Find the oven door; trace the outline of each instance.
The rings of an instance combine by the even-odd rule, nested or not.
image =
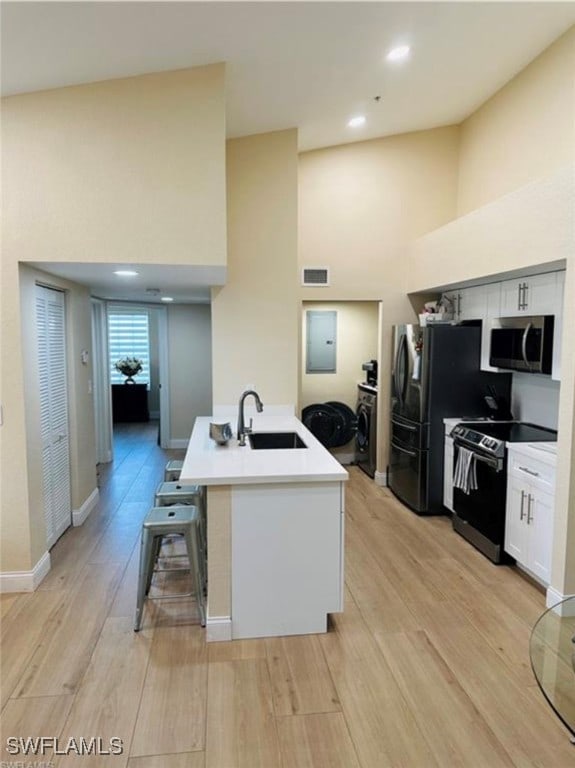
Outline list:
[[[454,514],[463,522],[498,547],[503,545],[504,540],[506,497],[506,479],[505,462],[474,450],[474,457],[478,488],[468,494],[458,488],[453,488],[453,506]],[[454,469],[458,460],[460,444],[454,439]]]

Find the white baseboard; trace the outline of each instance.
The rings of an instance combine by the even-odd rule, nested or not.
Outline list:
[[[575,597],[575,595],[563,594],[552,587],[548,587],[546,595],[546,603],[547,609],[557,605],[557,607],[554,612],[561,616],[575,616],[575,600],[571,600],[568,604],[556,605],[560,602]]]
[[[92,492],[79,508],[79,509],[72,509],[72,518],[73,526],[76,527],[82,525],[92,510],[97,506],[99,499],[99,489],[95,488]]]
[[[50,553],[46,551],[31,571],[17,571],[0,573],[0,593],[27,592],[33,592],[43,580],[50,570],[51,566]]]
[[[374,478],[375,484],[382,487],[386,487],[388,485],[387,480],[387,472],[382,472],[376,471]]]
[[[206,622],[206,642],[219,642],[232,640],[232,623],[231,618],[227,616],[215,617],[209,617],[208,615]]]
[[[189,441],[189,439],[171,439],[168,444],[168,449],[187,449]]]

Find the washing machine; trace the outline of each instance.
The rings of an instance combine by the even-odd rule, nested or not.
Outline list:
[[[369,384],[358,384],[358,399],[356,413],[357,421],[356,444],[356,464],[371,477],[375,477],[376,465],[377,437],[377,387]]]

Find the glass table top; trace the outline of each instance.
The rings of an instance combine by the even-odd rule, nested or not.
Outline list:
[[[575,736],[575,597],[570,597],[545,611],[534,625],[530,640],[530,656],[532,668],[538,684],[548,702],[571,733]]]

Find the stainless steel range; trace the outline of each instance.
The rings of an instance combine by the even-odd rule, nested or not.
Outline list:
[[[453,498],[453,528],[462,535],[495,563],[505,562],[504,544],[507,477],[507,443],[555,441],[558,435],[555,431],[531,424],[511,421],[505,422],[458,423],[449,434],[454,439],[454,474],[458,479],[459,488],[454,485]]]

